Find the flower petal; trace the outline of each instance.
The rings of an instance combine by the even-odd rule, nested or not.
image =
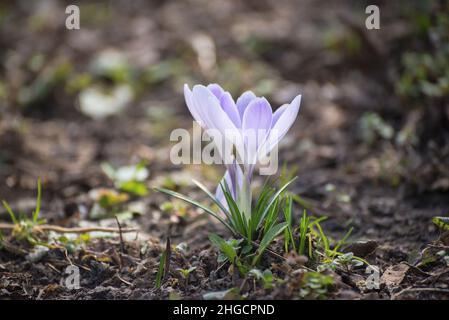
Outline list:
[[[273,117],[271,127],[273,127],[276,123],[280,117],[287,108],[289,105],[290,104],[285,104],[280,107],[273,113]]]
[[[246,164],[255,164],[258,149],[265,141],[270,131],[272,120],[272,110],[268,101],[264,98],[256,98],[249,103],[244,113],[242,123],[242,133],[244,138],[245,148],[245,157],[244,159]]]
[[[195,121],[197,121],[201,126],[205,126],[204,120],[202,120],[193,97],[193,94],[187,84],[184,84],[184,95],[186,104]]]
[[[238,110],[240,115],[240,118],[243,119],[243,115],[245,110],[251,101],[255,99],[256,97],[256,95],[251,91],[246,91],[237,99],[236,104]]]
[[[225,181],[229,188],[232,196],[235,201],[237,201],[237,196],[242,186],[243,182],[243,172],[240,166],[235,162],[230,166],[229,166],[223,177],[220,181],[220,183],[217,187],[216,191],[215,196],[227,209],[228,207],[221,185],[222,182]]]
[[[221,141],[227,140],[235,145],[239,154],[243,149],[243,143],[241,138],[240,131],[222,108],[216,96],[208,89],[204,86],[200,85],[196,85],[193,89],[193,97],[200,119],[204,121],[207,129],[213,129],[217,130],[221,137]],[[221,150],[220,154],[223,154],[225,150]],[[219,148],[224,146],[216,146]]]
[[[222,95],[224,94],[224,91],[221,86],[215,83],[211,84],[210,83],[207,87],[217,98],[218,99],[220,100]]]
[[[274,125],[271,130],[269,136],[266,140],[267,145],[263,146],[264,151],[266,155],[274,148],[285,135],[295,121],[299,111],[301,99],[301,95],[297,95],[290,104],[285,107],[285,110],[281,111],[283,113],[279,117]]]
[[[221,97],[220,102],[221,106],[228,116],[230,118],[237,128],[241,128],[241,121],[239,113],[235,103],[232,97],[229,92],[225,92]]]

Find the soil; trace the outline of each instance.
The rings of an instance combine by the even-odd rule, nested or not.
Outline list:
[[[0,44],[6,49],[0,55],[0,79],[10,94],[0,105],[0,196],[17,212],[31,213],[36,205],[36,180],[41,177],[43,193],[41,215],[49,224],[67,227],[89,226],[118,227],[113,213],[100,219],[92,218],[91,212],[95,202],[90,195],[92,190],[116,187],[101,168],[106,161],[116,167],[145,162],[150,174],[145,183],[150,190],[147,196],[133,196],[115,208],[114,213],[132,213],[121,221],[121,227],[137,228],[138,232],[102,237],[92,234],[90,240],[70,250],[64,247],[54,247],[35,257],[35,248],[6,230],[2,231],[3,243],[0,247],[0,298],[7,299],[200,299],[207,293],[237,288],[246,299],[299,299],[298,288],[301,277],[289,264],[266,253],[263,264],[284,281],[269,290],[252,280],[242,278],[228,266],[217,263],[217,251],[207,239],[211,232],[230,237],[221,225],[194,208],[176,202],[172,210],[163,209],[169,199],[150,187],[168,184],[195,199],[207,200],[191,181],[193,177],[213,189],[223,172],[219,166],[194,165],[178,166],[169,162],[170,132],[176,128],[191,128],[191,117],[183,101],[182,84],[219,82],[238,93],[250,88],[267,97],[273,106],[279,106],[300,92],[303,98],[299,118],[281,144],[279,159],[299,177],[290,190],[305,200],[310,216],[328,216],[322,227],[332,239],[341,239],[350,227],[355,229],[345,250],[365,259],[380,270],[380,288],[370,290],[364,285],[367,275],[365,267],[331,273],[335,282],[326,297],[332,299],[449,299],[449,267],[442,258],[425,264],[424,259],[449,251],[449,238],[432,223],[432,217],[447,215],[449,204],[447,177],[428,175],[423,153],[397,146],[393,140],[377,137],[370,143],[363,138],[360,120],[366,112],[377,112],[398,132],[408,114],[394,90],[394,76],[388,71],[399,62],[394,55],[398,40],[411,27],[396,15],[397,7],[389,2],[381,2],[383,17],[381,30],[364,31],[365,3],[358,1],[231,1],[117,1],[95,3],[97,10],[80,0],[81,14],[91,12],[81,22],[81,29],[68,31],[55,16],[64,13],[63,1],[39,1],[29,6],[7,1],[3,6],[14,24],[2,24]],[[178,59],[167,76],[159,81],[144,82],[126,111],[104,119],[93,119],[81,112],[77,94],[57,82],[41,97],[23,106],[18,98],[21,87],[31,87],[54,62],[65,57],[72,65],[72,72],[85,73],[92,58],[111,48],[127,56],[134,71]],[[359,33],[361,49],[355,54],[330,49],[325,41],[332,31],[335,37],[349,31]],[[213,67],[200,65],[193,43],[202,36],[214,44],[217,57]],[[170,267],[160,288],[155,288],[159,261],[168,238],[171,244]],[[80,288],[71,290],[64,285],[66,268],[71,265],[80,267]],[[25,67],[38,51],[45,57],[44,65],[35,72]],[[186,283],[177,269],[196,267]],[[11,223],[8,214],[2,207],[0,211],[0,223]],[[299,222],[303,207],[296,205],[294,221]],[[279,242],[272,249],[284,254]],[[424,177],[417,184],[410,176]],[[403,166],[404,158],[413,165]],[[103,83],[111,80],[94,78]],[[27,28],[15,28],[23,23]]]

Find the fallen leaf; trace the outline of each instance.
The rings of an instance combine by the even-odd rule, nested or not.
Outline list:
[[[381,284],[384,284],[389,288],[400,285],[402,282],[404,278],[410,267],[405,264],[401,263],[396,265],[391,266],[382,274],[381,279]]]

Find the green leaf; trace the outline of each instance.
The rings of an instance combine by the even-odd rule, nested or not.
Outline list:
[[[173,191],[163,188],[156,187],[155,190],[161,192],[179,199],[191,204],[203,210],[218,220],[234,234],[237,234],[235,230],[226,222],[214,212],[210,209],[196,201],[188,197],[174,191]]]
[[[292,196],[290,195],[286,198],[286,202],[284,210],[283,209],[285,221],[287,222],[287,226],[286,230],[287,236],[285,237],[286,247],[286,251],[288,251],[288,243],[291,242],[292,244],[293,250],[296,251],[296,247],[295,242],[293,237],[292,216],[292,203],[293,205]]]
[[[264,270],[263,272],[258,269],[251,269],[248,273],[254,275],[256,279],[261,280],[262,280],[265,289],[269,289],[272,288],[272,284],[274,279],[272,272],[268,269]]]
[[[353,227],[351,227],[341,240],[338,242],[332,251],[334,252],[338,252],[338,249],[344,244],[351,234],[353,230]]]
[[[271,207],[275,202],[276,200],[281,194],[297,177],[294,177],[294,178],[290,180],[281,187],[272,197],[262,214],[260,218],[259,223],[257,229],[259,228],[261,223],[265,218]]]
[[[298,252],[300,255],[304,255],[305,251],[305,247],[307,236],[307,235],[309,228],[309,223],[310,219],[307,215],[307,213],[305,209],[303,212],[303,216],[301,217],[299,230],[300,236],[299,248]],[[309,257],[311,257],[310,251],[309,253]]]
[[[6,201],[2,201],[2,203],[5,209],[6,209],[10,216],[13,223],[13,224],[17,224],[19,223],[14,213],[7,202]]]
[[[247,238],[248,242],[252,241],[251,240],[251,235],[248,231],[248,226],[246,222],[246,218],[242,215],[235,201],[232,196],[229,188],[225,180],[224,182],[220,184],[222,188],[226,201],[230,210],[231,218],[232,225],[236,228],[236,232],[243,236]]]
[[[218,199],[202,184],[198,181],[194,179],[193,180],[193,181],[202,191],[206,193],[211,200],[227,215],[228,219],[230,219],[230,214],[228,211]]]
[[[260,257],[268,246],[275,238],[277,236],[287,227],[287,223],[283,222],[275,225],[268,230],[264,235],[259,245],[259,247],[257,251],[257,255],[254,257],[253,261],[253,265],[256,264]]]
[[[322,241],[324,248],[324,249],[326,253],[327,254],[329,250],[329,241],[324,233],[320,224],[315,221],[314,223],[318,229],[320,238]]]
[[[441,229],[444,230],[449,231],[449,217],[445,217],[437,216],[432,218],[432,222]]]
[[[235,248],[229,243],[217,235],[215,234],[210,234],[209,237],[210,241],[226,256],[231,263],[234,263],[237,256],[237,253]]]
[[[37,189],[37,202],[35,210],[32,216],[33,222],[37,223],[39,217],[41,205],[41,183],[40,178],[38,178]]]
[[[120,190],[126,192],[139,196],[144,196],[148,194],[148,190],[145,184],[141,182],[133,180],[122,183],[120,183]]]
[[[164,273],[166,257],[167,255],[167,251],[166,253],[165,249],[161,256],[159,264],[158,272],[157,272],[155,284],[155,288],[158,289],[161,287],[162,283],[162,277]]]
[[[269,212],[265,219],[264,229],[265,231],[270,229],[275,223],[277,219],[278,213],[279,198],[277,198],[269,211]]]

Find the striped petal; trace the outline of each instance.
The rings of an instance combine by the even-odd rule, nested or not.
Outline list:
[[[260,145],[264,143],[271,127],[272,119],[272,110],[270,105],[265,98],[257,98],[252,100],[247,107],[243,116],[242,125],[242,132],[246,149],[245,156],[245,164],[254,165],[257,160],[257,151]]]
[[[256,95],[251,91],[245,91],[237,100],[236,105],[240,115],[240,118],[243,119],[243,115],[247,107],[252,100],[256,99]]]

